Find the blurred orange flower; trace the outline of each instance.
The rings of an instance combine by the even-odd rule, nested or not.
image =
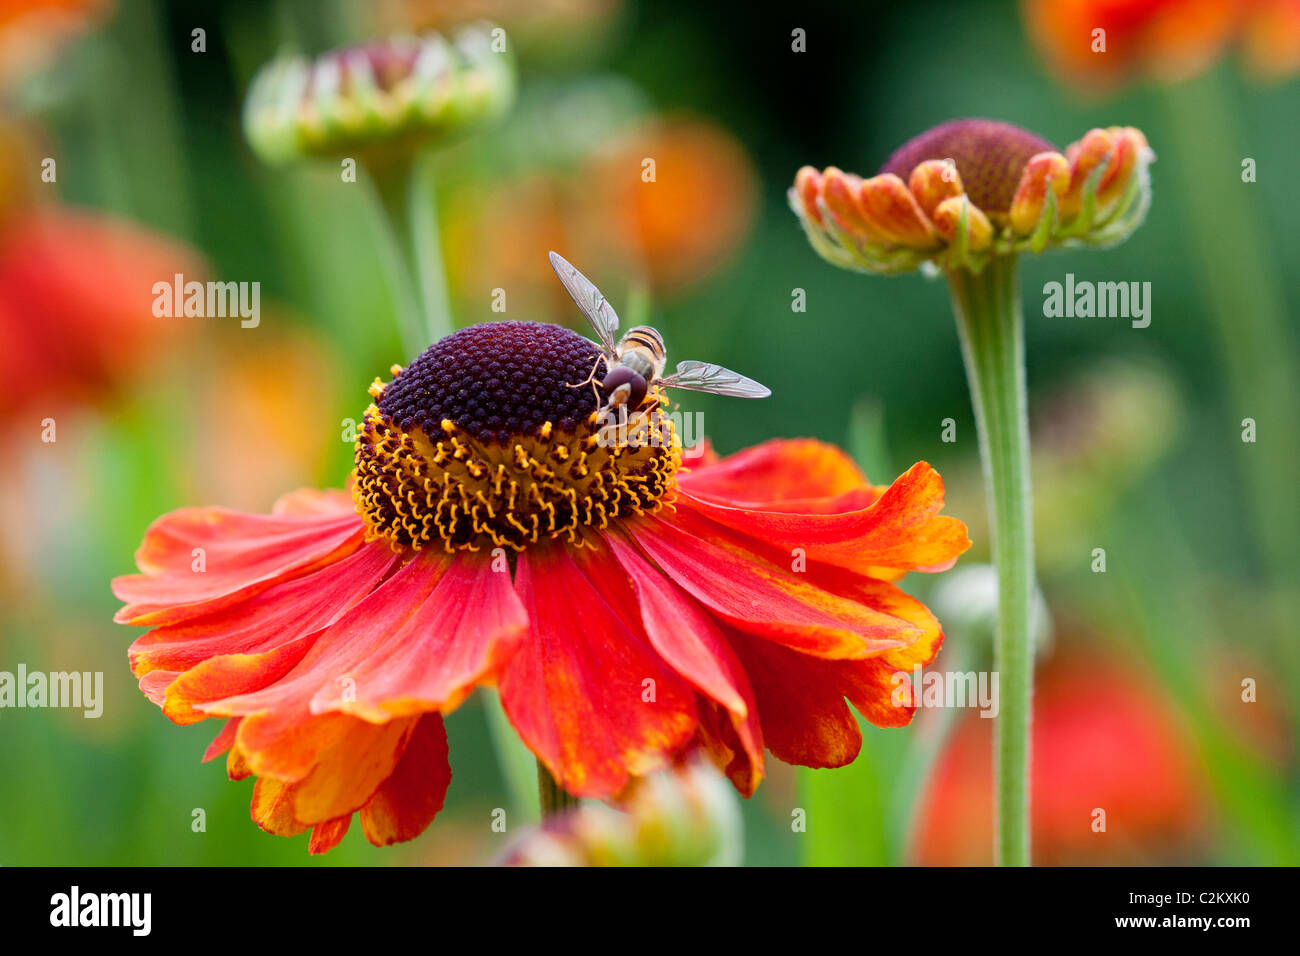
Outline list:
[[[1238,44],[1250,69],[1264,77],[1281,77],[1300,70],[1300,0],[1024,0],[1024,12],[1029,31],[1049,65],[1068,81],[1091,89],[1107,89],[1138,75],[1172,82],[1185,79],[1209,67],[1231,44]]]
[[[1082,652],[1060,653],[1042,668],[1036,682],[1031,802],[1034,862],[1047,865],[1176,862],[1195,852],[1195,840],[1206,817],[1202,780],[1185,735],[1170,705],[1159,695],[1157,683],[1118,661]],[[935,766],[919,807],[913,841],[913,858],[922,865],[988,865],[992,863],[993,839],[992,721],[973,712],[958,725]],[[1104,812],[1104,833],[1094,829],[1098,809]]]
[[[0,85],[8,85],[16,79],[48,62],[63,44],[106,18],[113,6],[111,0],[0,0]]]
[[[513,311],[551,316],[569,315],[568,298],[555,285],[545,258],[535,255],[538,248],[572,249],[572,258],[595,264],[595,269],[646,277],[658,294],[671,294],[717,270],[747,234],[754,218],[757,189],[755,172],[741,145],[728,133],[702,120],[661,120],[622,133],[574,169],[535,172],[475,194],[466,190],[448,211],[445,241],[449,268],[463,294],[488,296],[493,288],[509,289]]]

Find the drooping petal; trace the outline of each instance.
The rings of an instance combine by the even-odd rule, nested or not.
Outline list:
[[[367,838],[373,845],[384,846],[412,839],[424,831],[443,807],[447,790],[451,780],[446,732],[441,715],[434,713],[421,717],[396,768],[361,809],[362,827]]]
[[[848,661],[832,661],[810,657],[769,642],[737,635],[734,644],[754,687],[766,745],[773,754],[785,762],[812,767],[835,767],[851,763],[860,748],[861,736],[856,719],[845,703],[845,697],[871,723],[885,728],[908,725],[914,711],[914,692],[906,674],[880,658]]]
[[[420,718],[399,718],[378,726],[347,715],[332,714],[314,717],[302,713],[298,722],[286,728],[264,715],[246,717],[241,723],[236,740],[250,769],[262,780],[273,778],[290,785],[288,796],[294,821],[307,824],[323,823],[361,808],[394,771]]]
[[[346,834],[351,824],[352,815],[348,814],[313,826],[309,841],[308,852],[312,855],[323,854],[338,845]]]
[[[283,579],[303,575],[347,555],[363,543],[362,521],[356,514],[325,518],[314,515],[253,515],[215,508],[194,508],[171,512],[152,524],[135,558],[143,574],[119,577],[113,581],[114,594],[127,604],[114,615],[117,622],[142,625],[175,623],[251,597]]]
[[[609,534],[608,540],[615,557],[631,580],[637,595],[642,622],[649,640],[664,660],[712,701],[725,708],[734,727],[734,737],[748,757],[745,776],[749,794],[761,779],[763,764],[763,740],[752,690],[742,664],[720,629],[695,601],[648,563],[637,549],[617,534]]]
[[[593,583],[583,566],[596,559],[556,546],[542,546],[519,554],[516,587],[530,619],[530,634],[505,667],[499,681],[503,709],[522,738],[568,792],[582,796],[609,797],[620,791],[631,775],[644,774],[662,765],[670,754],[686,742],[695,728],[694,695]],[[635,608],[630,588],[624,581],[627,608]]]
[[[255,781],[250,810],[252,818],[259,827],[272,834],[284,836],[292,836],[305,831],[308,827],[296,819],[292,813],[291,786],[275,779],[264,777]]]
[[[735,645],[754,689],[766,746],[777,758],[787,763],[816,768],[844,766],[855,759],[861,747],[861,735],[857,722],[845,701],[837,683],[830,675],[826,663],[768,641],[738,636]]]
[[[225,721],[222,729],[205,750],[202,760],[206,763],[227,752],[235,742],[240,718],[232,718]]]
[[[744,548],[733,533],[683,508],[671,522],[653,515],[627,527],[640,548],[683,589],[719,617],[737,627],[808,653],[829,658],[861,658],[914,643],[922,634],[914,625],[823,589],[798,572],[789,571]]]

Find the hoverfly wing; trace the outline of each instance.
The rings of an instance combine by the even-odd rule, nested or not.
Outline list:
[[[747,377],[716,364],[689,360],[678,364],[673,375],[657,380],[655,384],[662,387],[675,387],[733,397],[756,399],[770,396],[770,389]]]
[[[566,260],[552,250],[549,254],[552,267],[575,303],[589,320],[608,356],[612,359],[617,354],[619,318],[613,307],[595,285]]]

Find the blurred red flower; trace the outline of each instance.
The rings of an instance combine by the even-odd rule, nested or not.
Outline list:
[[[43,416],[72,405],[97,399],[138,372],[162,340],[171,334],[173,320],[153,316],[153,284],[183,272],[189,276],[201,271],[196,256],[180,244],[137,226],[103,215],[60,207],[35,207],[17,213],[0,227],[0,375],[7,384],[0,401],[0,421],[9,421],[27,409],[38,409]]]
[[[1206,813],[1201,777],[1178,719],[1153,680],[1113,659],[1067,652],[1051,660],[1038,675],[1035,698],[1031,804],[1034,863],[1047,865],[1176,862],[1191,854]],[[991,865],[993,844],[992,721],[973,712],[959,723],[937,762],[922,799],[913,836],[913,857],[923,865]],[[1104,833],[1094,829],[1098,809],[1104,812]]]
[[[1231,44],[1238,44],[1250,69],[1263,77],[1280,77],[1300,70],[1300,0],[1025,0],[1023,7],[1029,31],[1049,66],[1070,82],[1087,88],[1106,89],[1138,75],[1171,81],[1183,80],[1209,67]]]

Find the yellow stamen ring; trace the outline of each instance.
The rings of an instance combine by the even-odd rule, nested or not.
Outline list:
[[[601,423],[594,412],[572,432],[565,432],[548,421],[534,434],[521,435],[508,442],[483,441],[444,418],[439,435],[428,435],[418,426],[404,432],[372,404],[367,408],[355,447],[354,501],[367,526],[367,540],[386,539],[396,551],[440,545],[447,551],[500,547],[518,551],[542,540],[561,537],[580,547],[584,527],[605,528],[613,519],[656,512],[670,495],[681,456],[672,419],[663,411],[667,401],[653,389],[623,433]]]

